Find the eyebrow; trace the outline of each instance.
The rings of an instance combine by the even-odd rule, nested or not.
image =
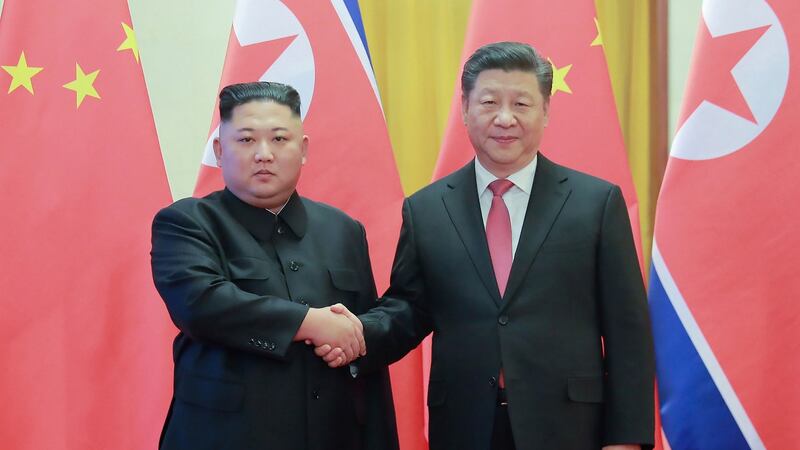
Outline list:
[[[256,131],[256,129],[248,127],[244,127],[236,130],[238,132],[252,132]],[[282,127],[278,126],[280,127],[274,127],[269,130],[271,131],[289,131],[287,127]]]
[[[476,92],[481,95],[490,94],[494,94],[498,93],[501,89],[489,87],[486,87]],[[531,96],[532,94],[524,90],[516,90],[512,89],[510,93],[522,96]]]

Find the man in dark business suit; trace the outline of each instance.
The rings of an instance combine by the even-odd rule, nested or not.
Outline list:
[[[248,449],[325,450],[398,448],[387,367],[355,378],[348,368],[329,368],[307,344],[334,346],[337,363],[344,365],[365,352],[361,324],[329,310],[334,300],[361,314],[374,304],[376,294],[363,226],[335,208],[299,196],[295,188],[307,155],[308,137],[303,134],[298,93],[288,85],[262,82],[228,86],[220,92],[220,136],[212,144],[227,187],[201,199],[183,199],[157,213],[152,225],[152,267],[155,284],[180,332],[174,342],[175,381],[173,398],[159,448],[193,450]]]
[[[389,287],[379,307],[360,317],[370,354],[356,363],[363,369],[397,360],[432,332],[433,338],[428,400],[430,449],[434,450],[541,449],[636,449],[653,444],[654,426],[652,341],[644,289],[625,204],[618,186],[556,164],[539,154],[539,144],[547,122],[552,79],[552,66],[527,44],[503,42],[479,48],[466,62],[462,77],[462,114],[477,159],[406,199],[403,208],[403,223]],[[328,347],[319,347],[318,354],[325,356]]]

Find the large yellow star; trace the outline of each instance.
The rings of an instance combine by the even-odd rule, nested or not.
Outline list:
[[[76,65],[76,79],[62,86],[65,88],[76,92],[76,109],[80,106],[86,95],[100,99],[99,95],[93,86],[93,84],[100,71],[99,69],[86,75],[80,66],[77,62]]]
[[[23,50],[20,55],[17,66],[1,66],[4,70],[12,76],[11,83],[8,90],[8,94],[12,92],[20,86],[23,86],[29,93],[34,94],[34,91],[31,78],[44,69],[41,67],[32,67],[28,66],[25,55]]]
[[[122,22],[122,27],[125,34],[126,38],[120,45],[116,51],[131,50],[138,64],[139,62],[139,52],[138,45],[134,31],[131,27],[126,24],[127,23]]]
[[[597,33],[597,35],[590,45],[591,46],[601,46],[603,45],[603,41],[601,31],[599,25],[598,19],[594,17],[594,22],[596,27]]]
[[[572,64],[558,68],[548,57],[548,61],[551,63],[553,70],[553,78],[551,91],[551,95],[554,95],[557,91],[562,91],[571,95],[572,91],[566,81],[566,77],[568,73],[572,67]]]

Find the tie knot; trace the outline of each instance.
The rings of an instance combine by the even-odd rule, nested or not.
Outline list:
[[[502,197],[514,184],[510,180],[504,179],[497,179],[489,184],[489,188],[492,192],[494,196]]]

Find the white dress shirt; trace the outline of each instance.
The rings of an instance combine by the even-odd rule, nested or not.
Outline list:
[[[506,178],[514,184],[502,197],[509,211],[512,233],[512,258],[516,253],[531,192],[538,159],[538,153],[528,165]],[[488,187],[490,183],[498,179],[482,165],[476,157],[475,162],[476,181],[483,223],[485,228],[492,201],[493,194]]]

